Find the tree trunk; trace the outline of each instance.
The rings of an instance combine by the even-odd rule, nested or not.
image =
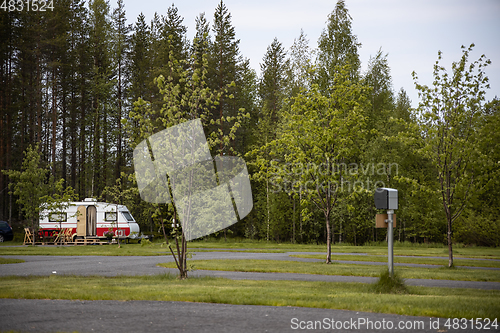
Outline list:
[[[68,179],[67,174],[67,153],[66,149],[67,145],[67,138],[66,121],[67,115],[66,104],[66,100],[65,95],[66,93],[63,88],[62,101],[62,172],[62,176],[65,180],[64,184],[64,188],[66,188],[68,184],[67,179]]]
[[[325,217],[327,236],[327,251],[326,264],[330,264],[331,262],[331,228],[330,223],[329,212],[327,212],[326,214],[325,212]]]
[[[269,200],[269,180],[267,177],[266,182],[266,197],[267,215],[267,242],[269,241],[270,225],[270,219]]]
[[[449,260],[448,266],[449,268],[453,267],[453,259],[452,240],[452,231],[451,233],[452,227],[452,219],[451,214],[448,214],[447,212],[447,225],[448,229],[447,238],[448,242]]]
[[[86,193],[87,180],[86,171],[86,139],[87,141],[86,132],[86,112],[85,97],[86,99],[84,80],[82,80],[81,87],[81,94],[80,127],[80,137],[79,135],[80,142],[79,147],[80,153],[79,164],[79,197],[85,197]]]
[[[453,263],[452,240],[452,215],[451,207],[452,200],[450,192],[450,172],[446,170],[445,175],[448,176],[444,179],[440,179],[443,202],[447,223],[447,239],[448,243],[449,259],[448,266],[449,268],[453,267]],[[446,189],[445,185],[446,183]]]
[[[122,126],[121,122],[122,114],[122,63],[120,58],[118,65],[118,83],[117,90],[118,98],[118,104],[117,125],[118,129],[117,138],[117,150],[115,172],[115,177],[116,179],[120,178],[122,151]]]
[[[182,234],[181,243],[182,241],[181,261],[182,259],[182,269],[180,272],[180,279],[186,279],[188,278],[187,261],[187,242],[184,236],[184,234]]]
[[[293,197],[293,223],[292,238],[292,242],[294,245],[295,241],[295,237],[296,221],[295,223],[296,215],[296,208],[295,197]]]
[[[56,93],[56,81],[55,76],[55,70],[56,72],[55,65],[52,70],[52,101],[51,105],[52,109],[52,128],[51,153],[52,171],[54,176],[57,174],[55,169],[56,165],[56,148],[57,142],[56,144],[57,137],[56,132],[57,134],[57,116]]]
[[[302,186],[300,186],[299,193],[299,230],[301,242],[303,242],[303,233],[302,216],[301,204],[302,200]]]
[[[177,267],[179,271],[179,279],[188,279],[187,260],[187,242],[185,238],[183,231],[181,237],[181,245],[179,248],[179,240],[177,232],[178,232],[177,225],[177,218],[175,209],[174,211],[174,227],[176,231],[175,236],[174,235],[176,244],[177,254],[174,251],[168,241],[165,230],[164,225],[163,219],[160,215],[160,219],[165,240],[168,246],[175,261]]]

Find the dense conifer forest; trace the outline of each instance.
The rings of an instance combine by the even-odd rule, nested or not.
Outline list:
[[[141,201],[134,178],[133,149],[144,138],[176,123],[200,117],[213,155],[235,155],[246,160],[251,177],[254,208],[246,218],[214,236],[306,243],[348,243],[359,245],[386,240],[386,230],[375,228],[374,189],[387,186],[400,191],[395,241],[475,244],[485,246],[500,246],[500,145],[500,100],[486,101],[488,58],[472,59],[468,56],[474,45],[462,47],[462,57],[453,64],[442,64],[437,49],[433,83],[420,82],[414,72],[415,87],[392,87],[390,64],[383,50],[374,50],[366,71],[362,72],[358,52],[361,44],[351,26],[353,20],[343,0],[334,4],[318,41],[310,41],[303,31],[288,50],[276,39],[271,39],[257,71],[239,50],[239,41],[231,19],[231,10],[222,0],[212,13],[197,16],[195,37],[189,41],[182,15],[174,5],[148,22],[142,14],[131,25],[126,22],[123,0],[113,3],[103,0],[59,0],[52,11],[0,11],[0,171],[0,211],[0,218],[19,229],[37,218],[28,211],[49,198],[64,197],[80,200],[91,197],[127,205],[145,233],[159,233],[160,219],[171,219],[172,209]],[[421,95],[417,107],[413,108],[405,89],[417,89]]]

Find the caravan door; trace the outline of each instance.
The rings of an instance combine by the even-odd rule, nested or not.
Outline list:
[[[85,237],[87,233],[87,207],[85,206],[78,206],[77,211],[77,236],[80,236]]]
[[[96,228],[97,212],[96,207],[92,205],[87,207],[87,222],[86,235],[89,236],[95,236],[96,234]]]

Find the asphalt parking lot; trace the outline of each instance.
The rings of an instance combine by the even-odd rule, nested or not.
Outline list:
[[[401,332],[443,332],[444,319],[363,312],[295,307],[282,307],[176,302],[142,301],[84,301],[50,300],[0,299],[1,316],[0,325],[2,331],[35,332],[149,332],[153,333],[176,332],[236,332],[240,333],[255,332],[335,331],[340,332],[386,332],[391,327]]]
[[[25,276],[32,275],[48,275],[52,274],[67,275],[80,275],[84,276],[97,275],[107,276],[128,275],[148,275],[169,272],[176,274],[178,270],[159,267],[156,264],[174,261],[171,256],[2,256],[6,258],[17,258],[25,260],[25,263],[2,265],[0,272],[2,276],[13,275]],[[188,274],[192,276],[213,276],[231,279],[274,280],[292,280],[338,282],[349,282],[372,283],[377,278],[369,277],[322,275],[285,273],[230,272],[221,271],[196,270]],[[194,254],[193,260],[230,259],[253,259],[276,260],[312,261],[320,261],[322,260],[291,257],[294,253],[262,253],[240,252],[199,252]],[[496,282],[466,281],[411,279],[406,280],[407,285],[434,287],[463,288],[485,289],[500,290],[500,283]],[[340,262],[356,264],[367,264],[367,262],[351,261],[346,260]],[[371,264],[386,266],[384,262],[371,262]],[[410,264],[408,265],[427,267],[437,265],[426,265]]]
[[[292,307],[279,307],[179,302],[140,301],[88,301],[0,299],[0,331],[33,332],[243,332],[294,332],[298,331],[377,332],[391,331],[390,327],[401,332],[445,332],[445,319],[338,310]],[[0,265],[0,276],[15,275],[22,276],[33,275],[99,275],[103,276],[160,274],[166,272],[177,273],[175,269],[160,268],[157,264],[174,260],[169,256],[2,256],[6,258],[21,258],[25,263]],[[207,271],[190,271],[191,276],[216,276],[233,279],[330,281],[372,283],[376,278],[364,277],[316,275],[285,273],[258,273]],[[317,260],[290,257],[291,253],[210,252],[197,252],[193,259],[255,259],[313,261]],[[430,280],[409,279],[406,283],[413,285],[489,289],[500,289],[500,283],[492,282]]]

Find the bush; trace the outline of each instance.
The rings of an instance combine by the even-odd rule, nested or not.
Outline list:
[[[373,286],[375,292],[380,293],[403,294],[407,294],[408,290],[405,284],[403,279],[395,272],[392,278],[391,278],[388,270],[386,270],[381,273],[377,282]]]
[[[485,216],[471,214],[470,212],[467,212],[457,220],[454,225],[453,235],[454,241],[463,243],[468,245],[487,246],[491,246],[496,247],[500,246],[500,220],[490,216],[483,217]]]

